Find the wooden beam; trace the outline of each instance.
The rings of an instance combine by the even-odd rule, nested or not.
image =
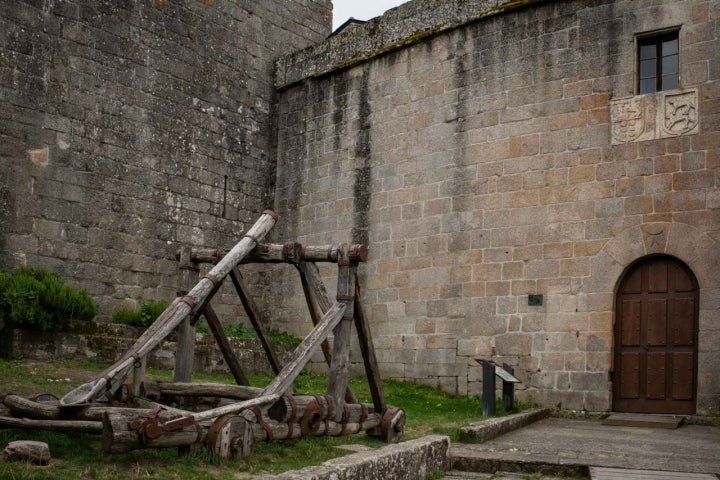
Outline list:
[[[348,385],[350,344],[351,338],[354,306],[355,280],[356,263],[351,263],[348,254],[348,247],[344,243],[338,263],[337,301],[346,305],[345,313],[341,321],[333,331],[333,349],[327,389],[327,394],[333,398],[335,409],[333,420],[340,421],[342,417],[345,393]]]
[[[310,262],[324,262],[337,263],[340,245],[302,246],[294,242],[283,244],[260,244],[243,259],[240,263],[297,263],[303,260]],[[197,248],[192,251],[192,261],[200,263],[216,263],[225,255],[225,251],[217,249]],[[350,260],[356,263],[366,261],[368,256],[368,249],[366,245],[354,244],[349,247]]]
[[[375,411],[383,413],[386,406],[382,382],[373,343],[369,322],[365,315],[361,300],[361,290],[356,271],[355,283],[354,316],[357,333],[366,373],[374,405]]]
[[[45,430],[61,432],[76,432],[98,434],[102,434],[102,422],[98,421],[79,421],[57,420],[36,420],[24,418],[4,417],[0,417],[0,427],[21,429],[38,430]]]
[[[205,305],[204,314],[209,327],[228,366],[235,380],[238,385],[249,385],[249,381],[244,373],[239,361],[236,356],[226,335],[222,328],[221,322],[210,304]]]
[[[243,385],[229,385],[216,383],[196,382],[186,383],[164,382],[151,382],[147,381],[143,383],[140,391],[152,391],[157,393],[162,396],[178,396],[201,397],[205,396],[245,400],[258,397],[262,393],[262,388]]]
[[[313,324],[316,325],[323,314],[329,309],[332,304],[320,275],[317,265],[313,262],[307,262],[303,261],[296,265],[300,273],[301,281]],[[321,346],[327,365],[331,366],[331,354],[328,341],[324,340]],[[358,403],[357,399],[349,387],[345,391],[345,401],[348,403]]]
[[[173,381],[182,382],[187,382],[191,380],[194,361],[195,347],[195,333],[194,318],[187,316],[178,327],[177,336],[178,336],[173,377]],[[179,266],[178,284],[177,297],[183,297],[188,293],[193,285],[197,284],[199,275],[199,268],[197,264],[191,260],[191,247],[185,246],[181,251]]]
[[[318,324],[323,314],[330,308],[331,304],[325,291],[325,287],[320,278],[317,266],[311,262],[300,262],[297,267],[300,274],[301,282],[311,318],[314,326]],[[327,365],[330,366],[331,355],[328,341],[324,340],[321,346]]]
[[[267,358],[273,371],[276,375],[281,371],[281,364],[273,348],[263,321],[261,319],[260,312],[250,295],[249,290],[240,271],[236,266],[230,272],[230,277],[237,293],[240,298],[246,312],[256,332],[264,350]]]
[[[320,347],[321,342],[329,335],[332,330],[340,321],[347,307],[346,303],[335,303],[325,314],[319,323],[308,336],[307,335],[293,353],[290,360],[283,369],[270,383],[263,391],[262,395],[279,394],[283,394],[290,389],[295,379],[310,359],[317,351]]]

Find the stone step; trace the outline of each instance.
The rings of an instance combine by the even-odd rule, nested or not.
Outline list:
[[[685,416],[647,414],[627,413],[617,413],[609,416],[603,420],[603,425],[639,427],[648,428],[655,428],[674,429],[679,427],[681,423],[685,420]]]
[[[597,467],[590,467],[590,476],[591,480],[717,480],[716,476],[712,474],[662,471],[621,469],[617,468]]]
[[[546,476],[537,476],[537,474],[527,473],[498,472],[492,473],[482,473],[458,471],[454,470],[446,473],[442,480],[526,480],[530,479],[535,480],[568,480],[568,477]]]

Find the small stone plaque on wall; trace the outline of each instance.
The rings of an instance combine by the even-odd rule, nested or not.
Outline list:
[[[632,142],[667,138],[697,133],[699,129],[698,102],[698,89],[686,89],[666,91],[650,94],[627,97],[611,100],[610,107],[612,144],[617,145]]]

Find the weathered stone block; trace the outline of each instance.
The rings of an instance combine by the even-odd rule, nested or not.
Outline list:
[[[498,335],[495,339],[495,351],[497,355],[529,355],[531,351],[532,339],[532,335],[521,333],[511,333],[503,335]]]

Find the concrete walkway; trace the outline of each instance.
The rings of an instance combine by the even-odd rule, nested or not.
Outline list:
[[[589,466],[720,474],[720,427],[685,425],[675,430],[601,425],[601,421],[548,418],[481,444],[452,444],[450,451],[453,470],[480,472],[511,471],[539,472],[548,474],[577,475],[587,475]]]

